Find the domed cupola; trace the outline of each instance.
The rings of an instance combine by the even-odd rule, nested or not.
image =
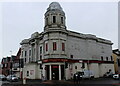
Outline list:
[[[62,8],[58,2],[52,2],[47,9],[47,12],[45,14],[45,25],[44,30],[48,30],[53,29],[51,30],[56,29],[61,29],[65,30],[66,29],[65,22],[65,14]]]

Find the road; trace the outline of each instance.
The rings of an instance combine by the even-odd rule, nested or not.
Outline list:
[[[102,78],[98,79],[86,80],[83,80],[79,83],[84,86],[84,85],[87,86],[91,85],[92,86],[100,85],[101,86],[101,85],[104,86],[120,86],[120,80],[116,80],[107,78]],[[49,81],[41,82],[38,80],[39,81],[35,81],[31,80],[33,81],[27,81],[27,83],[28,85],[26,86],[36,86],[36,84],[39,86],[47,86],[44,84],[49,84],[47,85],[52,84],[58,84],[53,86],[59,86],[57,85],[62,86],[71,86],[75,83],[72,81]],[[12,86],[10,85],[4,85],[4,84],[9,83],[10,84],[14,84],[15,86],[15,84],[19,86],[19,84],[23,84],[22,83],[21,81],[15,82],[11,82],[13,83],[6,81],[2,81],[4,82],[0,81],[0,84],[4,83],[3,84],[3,85],[1,86]],[[60,84],[62,85],[59,85]]]

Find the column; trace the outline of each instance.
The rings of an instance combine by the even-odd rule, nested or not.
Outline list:
[[[52,79],[51,72],[52,74],[51,69],[51,65],[49,65],[49,72],[50,70],[49,75],[51,81]]]
[[[59,80],[61,80],[61,65],[59,65]]]

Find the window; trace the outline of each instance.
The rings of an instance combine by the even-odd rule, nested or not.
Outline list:
[[[46,26],[48,23],[48,18],[46,18]]]
[[[27,51],[25,51],[25,58],[27,55]]]
[[[56,16],[53,16],[53,23],[56,23]]]
[[[101,60],[103,61],[103,56],[101,56]]]
[[[65,43],[62,43],[62,51],[65,51]]]
[[[48,51],[48,43],[46,43],[46,51]]]
[[[118,66],[120,66],[120,59],[117,59]]]
[[[23,56],[23,50],[21,54],[22,54],[22,58]]]
[[[61,24],[63,24],[63,17],[61,17]]]
[[[29,56],[31,56],[31,50],[29,50]]]
[[[34,49],[34,53],[33,53],[35,56],[35,47]]]
[[[40,69],[42,69],[42,64],[40,64]]]
[[[106,61],[108,61],[108,57],[106,57]]]
[[[29,71],[27,71],[27,76],[29,76]]]
[[[42,60],[42,55],[40,55],[40,60]]]
[[[73,58],[73,55],[71,55],[70,58]]]
[[[40,54],[42,54],[42,46],[40,46]]]
[[[26,59],[25,57],[25,61],[26,63]]]
[[[113,61],[113,57],[111,55],[111,61]]]
[[[53,42],[53,49],[54,51],[57,50],[57,46],[56,42]]]
[[[77,69],[77,66],[75,66],[75,69]]]
[[[29,63],[31,60],[31,58],[29,58]]]

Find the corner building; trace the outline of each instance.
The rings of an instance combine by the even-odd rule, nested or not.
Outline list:
[[[45,22],[44,31],[40,33],[36,32],[32,34],[30,38],[22,40],[21,45],[21,59],[24,59],[23,78],[25,77],[31,79],[42,79],[43,77],[48,80],[61,80],[65,78],[67,80],[72,78],[74,73],[78,72],[76,71],[92,70],[96,78],[102,76],[111,69],[114,74],[114,66],[112,56],[112,45],[111,41],[96,37],[95,35],[88,34],[84,34],[67,30],[65,22],[66,18],[65,14],[62,8],[58,2],[52,2],[49,6],[45,14]]]

